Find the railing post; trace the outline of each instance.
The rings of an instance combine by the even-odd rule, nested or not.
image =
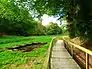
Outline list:
[[[65,42],[66,46],[66,49],[68,49],[68,42]]]
[[[90,54],[86,53],[86,69],[89,69],[89,55]]]
[[[71,44],[71,54],[73,58],[73,46]]]

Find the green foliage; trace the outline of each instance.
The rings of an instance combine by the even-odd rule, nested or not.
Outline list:
[[[36,42],[50,42],[50,40],[53,39],[51,38],[55,36],[32,36],[26,37],[20,36],[22,37],[18,36],[7,36],[5,37],[1,37],[0,40],[0,48],[13,47],[14,47],[25,44],[30,44]]]
[[[24,36],[31,35],[41,35],[52,34],[56,35],[55,34],[59,34],[60,32],[60,30],[58,26],[56,29],[56,26],[54,30],[53,28],[46,30],[48,29],[44,26],[42,24],[40,21],[35,21],[33,17],[37,17],[37,15],[40,20],[40,15],[46,12],[46,13],[50,14],[48,13],[52,12],[47,6],[48,10],[47,9],[43,9],[48,5],[44,6],[46,2],[41,0],[42,1],[37,0],[37,1],[32,0],[34,1],[29,1],[21,0],[23,1],[17,0],[19,1],[13,0],[0,0],[0,34],[4,34],[15,35],[20,35]],[[59,31],[57,32],[55,33],[55,31]],[[32,14],[33,11],[33,16]]]
[[[21,35],[26,35],[27,34],[29,29],[31,29],[28,27],[34,27],[31,25],[33,25],[32,21],[34,21],[31,15],[30,15],[28,10],[21,7],[17,6],[14,0],[1,0],[0,3],[0,33],[14,34]]]
[[[0,68],[4,69],[5,68],[9,68],[9,65],[12,64],[16,65],[16,66],[20,64],[24,64],[28,62],[29,61],[35,61],[36,58],[39,57],[44,57],[48,54],[46,52],[49,46],[47,45],[44,46],[44,47],[36,49],[33,51],[28,53],[22,52],[14,52],[6,51],[0,52],[1,57],[0,58]],[[42,64],[43,63],[39,64],[42,65]],[[38,61],[36,61],[36,62],[37,62]]]
[[[49,25],[47,27],[47,34],[50,35],[57,35],[62,33],[62,29],[59,27],[57,23],[51,23],[53,22],[49,23]]]
[[[40,48],[37,48],[30,52],[26,52],[16,51],[9,51],[5,49],[6,50],[1,51],[0,52],[0,69],[12,68],[10,69],[15,68],[20,68],[22,64],[26,64],[30,62],[31,61],[35,64],[33,66],[34,69],[38,67],[39,67],[39,69],[41,68],[45,59],[44,58],[46,57],[48,48],[49,46],[49,42],[50,42],[53,37],[56,37],[54,36],[32,36],[28,37],[18,36],[4,36],[6,37],[1,37],[0,40],[1,42],[0,47],[0,51],[2,47],[3,48],[10,47],[15,47],[15,45],[18,46],[19,45],[32,43],[43,42],[48,42],[48,44],[47,44]],[[41,59],[41,61],[36,59],[39,58]],[[7,45],[9,46],[6,46]]]
[[[69,35],[69,30],[68,32],[67,24],[61,24],[60,28],[62,29],[62,34],[67,35]]]
[[[70,35],[71,37],[75,37],[80,36],[78,37],[89,39],[87,40],[92,40],[92,35],[91,37],[92,33],[92,7],[91,9],[92,5],[92,0],[47,0],[49,1],[45,0],[44,1],[42,0],[37,0],[35,1],[36,0],[32,1],[35,3],[31,6],[34,6],[34,8],[36,11],[36,12],[40,13],[41,16],[43,14],[56,15],[60,17],[60,19],[62,18],[66,19],[68,23],[70,26],[68,26],[68,31],[69,29]]]

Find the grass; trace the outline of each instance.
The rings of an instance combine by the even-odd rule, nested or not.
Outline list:
[[[14,51],[6,51],[0,52],[0,68],[5,69],[3,68],[8,68],[8,66],[10,66],[12,64],[16,65],[16,66],[20,64],[24,64],[28,62],[29,61],[33,61],[34,62],[35,61],[36,64],[38,62],[34,60],[37,58],[40,57],[45,57],[47,53],[46,52],[49,46],[48,47],[48,43],[47,45],[43,46],[45,47],[39,48],[31,52],[26,52],[16,51],[18,52]]]
[[[29,68],[34,69],[41,69],[44,61],[46,60],[44,58],[46,57],[48,48],[49,47],[49,42],[50,42],[53,37],[56,37],[54,36],[31,36],[27,37],[17,36],[7,36],[5,37],[0,37],[0,47],[1,49],[5,49],[5,50],[1,51],[0,54],[0,69],[31,69]],[[38,43],[39,42],[47,42],[48,44],[45,45],[39,48],[35,48],[33,51],[29,52],[15,51],[11,51],[7,50],[5,48],[9,47],[13,47],[25,44]]]
[[[51,38],[55,36],[34,36],[30,37],[32,36],[28,37],[24,37],[20,36],[22,37],[16,36],[12,37],[14,36],[8,36],[10,37],[6,37],[0,38],[1,42],[0,40],[0,48],[13,47],[20,45],[29,44],[33,43],[33,42],[37,43],[38,42],[50,42],[50,40],[53,39]]]

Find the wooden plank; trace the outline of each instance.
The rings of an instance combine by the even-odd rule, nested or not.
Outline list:
[[[73,60],[71,56],[66,49],[65,50],[64,44],[62,40],[58,40],[55,46],[53,46],[52,50],[52,52],[51,56],[52,54],[51,61],[51,69],[81,69],[77,63]]]
[[[86,69],[89,69],[89,54],[86,53]]]

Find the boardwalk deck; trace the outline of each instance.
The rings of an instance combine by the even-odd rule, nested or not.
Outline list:
[[[58,40],[56,44],[52,49],[51,62],[51,69],[81,69],[78,64],[74,61],[66,49],[65,50],[64,44],[62,40]]]

